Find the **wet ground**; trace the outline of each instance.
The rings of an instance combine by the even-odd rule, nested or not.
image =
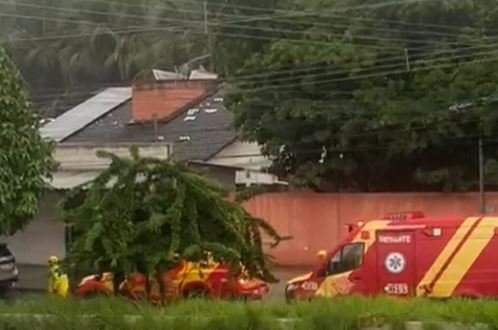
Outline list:
[[[287,281],[288,281],[296,277],[304,274],[310,271],[311,267],[306,268],[303,267],[299,268],[278,268],[273,270],[273,274],[281,281],[278,283],[270,285],[270,291],[268,299],[285,299],[285,288]]]

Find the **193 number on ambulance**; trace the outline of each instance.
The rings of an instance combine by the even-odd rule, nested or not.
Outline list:
[[[390,295],[408,295],[409,293],[408,285],[404,283],[388,283],[385,288],[385,292]]]

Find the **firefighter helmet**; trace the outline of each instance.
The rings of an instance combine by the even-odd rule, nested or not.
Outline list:
[[[57,257],[55,256],[51,256],[50,258],[49,256],[48,263],[51,266],[57,264],[59,261]]]

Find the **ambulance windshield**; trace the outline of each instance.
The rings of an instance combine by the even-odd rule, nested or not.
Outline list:
[[[343,246],[331,259],[329,263],[328,271],[328,275],[338,274],[350,271],[358,268],[362,265],[363,259],[364,243],[354,243]]]

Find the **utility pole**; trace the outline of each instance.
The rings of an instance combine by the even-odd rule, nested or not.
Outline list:
[[[209,30],[208,11],[208,5],[207,1],[203,1],[204,21],[204,34],[206,35],[208,44],[208,52],[210,56],[209,62],[210,64],[209,68],[210,72],[213,72],[214,70],[213,46],[212,33],[211,34]]]
[[[482,138],[479,138],[478,142],[479,164],[479,186],[480,208],[480,212],[485,215],[486,211],[485,195],[484,190],[484,156],[483,143]]]
[[[203,2],[204,20],[204,33],[207,35],[209,31],[208,30],[208,20],[207,1],[205,1]]]
[[[409,71],[410,71],[410,63],[408,49],[406,48],[405,47],[404,52],[405,58],[406,70]]]

